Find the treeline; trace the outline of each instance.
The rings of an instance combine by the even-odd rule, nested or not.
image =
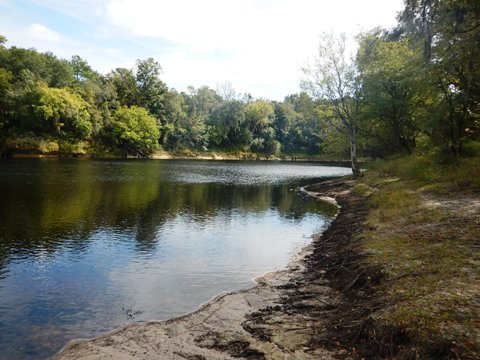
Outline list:
[[[283,102],[273,102],[259,99],[255,100],[248,94],[238,96],[230,83],[221,84],[217,90],[204,86],[197,89],[190,86],[185,93],[170,89],[161,79],[161,65],[153,59],[138,60],[134,69],[118,68],[105,75],[98,74],[82,57],[74,56],[70,60],[60,59],[51,53],[40,53],[35,50],[4,46],[6,39],[2,37],[0,51],[0,128],[3,147],[12,146],[40,139],[46,151],[74,152],[83,150],[79,146],[87,147],[87,151],[105,152],[109,149],[118,149],[125,155],[135,155],[146,156],[161,148],[170,151],[180,149],[220,149],[228,151],[249,151],[271,155],[296,152],[319,153],[322,147],[321,126],[315,114],[315,102],[305,93],[290,96]]]
[[[48,139],[42,146],[53,151],[80,151],[83,145],[90,152],[117,151],[124,155],[147,156],[159,148],[169,151],[183,149],[241,151],[249,151],[271,155],[300,153],[341,157],[351,155],[354,172],[359,170],[355,165],[357,157],[383,157],[398,153],[435,152],[454,157],[467,155],[478,150],[480,123],[480,8],[476,1],[407,0],[394,29],[375,29],[357,36],[358,52],[353,59],[346,54],[344,37],[326,34],[320,42],[317,57],[305,70],[305,78],[302,84],[304,92],[288,96],[281,102],[253,98],[249,94],[237,95],[230,83],[221,84],[216,91],[206,86],[181,92],[169,88],[161,79],[161,66],[154,59],[138,60],[134,69],[117,68],[104,76],[94,71],[84,59],[74,55],[70,60],[60,59],[50,53],[5,46],[6,38],[0,38],[0,142],[5,150],[20,139]]]

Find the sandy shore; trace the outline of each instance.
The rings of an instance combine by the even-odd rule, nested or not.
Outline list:
[[[299,255],[289,263],[286,270],[269,273],[257,279],[258,285],[250,289],[219,295],[193,313],[165,321],[155,321],[131,324],[102,336],[88,340],[73,341],[51,359],[229,359],[236,358],[259,359],[330,359],[342,352],[339,348],[328,346],[328,341],[323,341],[330,325],[329,318],[332,308],[341,303],[341,293],[331,285],[330,281],[325,275],[328,269],[315,265],[318,258],[315,252],[321,250],[324,237],[319,234],[313,238],[312,243],[303,249]],[[340,200],[340,211],[327,231],[333,240],[347,230],[343,224],[351,222],[352,213],[344,210],[350,208],[342,205],[352,196],[346,183],[333,181],[308,189],[309,194],[330,201]]]

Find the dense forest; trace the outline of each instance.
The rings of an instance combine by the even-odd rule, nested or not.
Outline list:
[[[162,69],[160,64],[152,58],[137,61],[133,69],[117,68],[105,75],[96,72],[86,60],[76,55],[69,60],[59,58],[53,54],[7,45],[7,39],[0,35],[0,147],[2,154],[18,151],[35,151],[48,153],[113,155],[146,157],[159,150],[171,151],[184,150],[206,151],[211,150],[255,152],[267,156],[301,154],[323,155],[332,158],[351,157],[354,173],[358,172],[356,157],[376,158],[402,153],[424,152],[435,153],[450,158],[470,155],[478,151],[480,126],[480,7],[476,1],[407,0],[394,29],[375,29],[357,35],[358,52],[352,57],[345,51],[345,36],[323,33],[314,59],[303,70],[302,92],[288,96],[281,102],[254,98],[249,94],[237,94],[230,83],[219,84],[215,90],[205,86],[198,88],[189,87],[184,93],[170,88],[161,79]]]

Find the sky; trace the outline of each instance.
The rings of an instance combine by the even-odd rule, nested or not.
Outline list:
[[[199,87],[205,85],[215,89],[221,84],[231,83],[238,93],[250,93],[255,97],[281,101],[286,96],[300,91],[301,69],[314,54],[322,32],[346,33],[352,40],[357,33],[379,26],[389,28],[396,24],[396,15],[402,8],[403,0],[168,0],[0,0],[0,34],[7,37],[7,46],[16,46],[52,52],[59,57],[70,59],[72,55],[78,55],[85,59],[94,69],[104,74],[118,67],[134,68],[136,60],[152,57],[161,64],[163,72],[161,77],[168,87],[183,91],[189,86]]]

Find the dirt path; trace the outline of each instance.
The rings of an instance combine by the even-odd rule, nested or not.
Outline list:
[[[95,339],[70,343],[52,359],[219,359],[243,358],[252,359],[331,359],[335,355],[347,354],[337,342],[361,341],[365,314],[376,304],[369,285],[376,281],[377,272],[361,267],[361,256],[351,239],[363,222],[367,212],[367,207],[364,199],[350,191],[352,184],[347,182],[330,181],[308,188],[309,194],[335,198],[340,207],[339,214],[322,236],[317,236],[285,270],[268,274],[257,280],[259,285],[251,289],[218,296],[195,312],[182,317],[164,321],[132,324]],[[349,316],[345,316],[347,307]]]

